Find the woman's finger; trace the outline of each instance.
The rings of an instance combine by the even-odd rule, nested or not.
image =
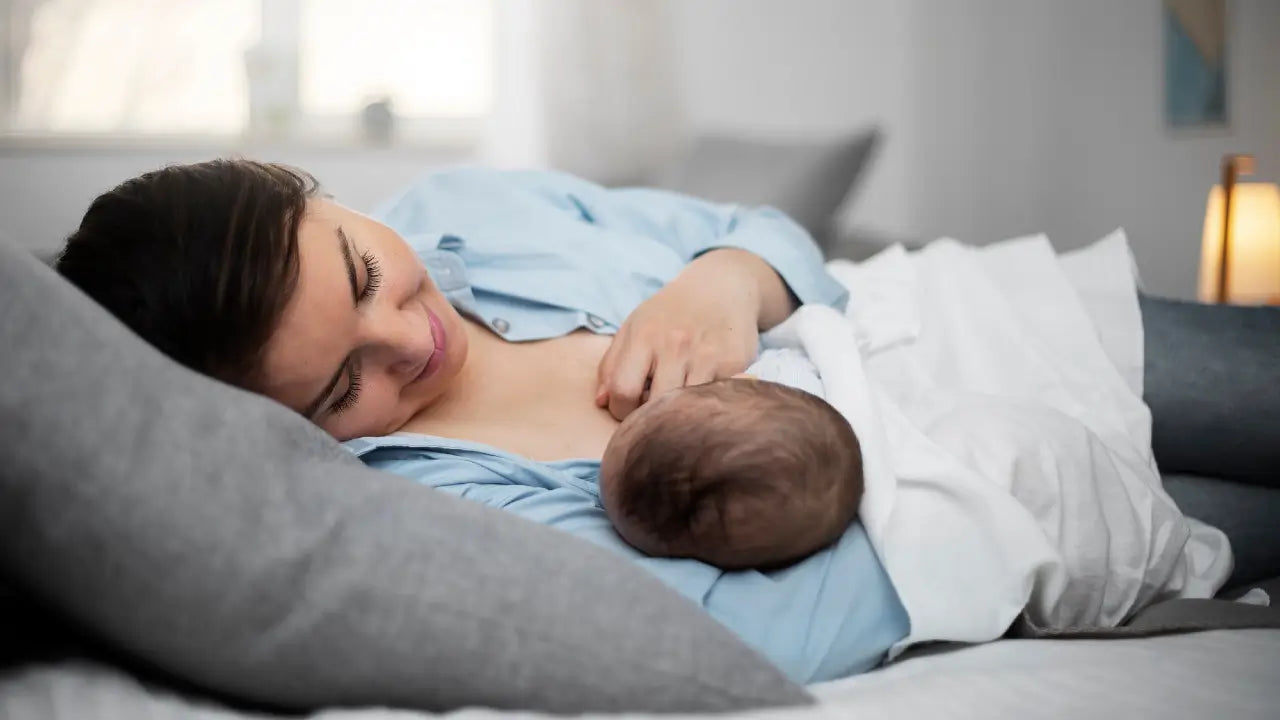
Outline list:
[[[622,335],[619,334],[614,336],[599,363],[597,369],[597,384],[598,392],[604,392],[607,379],[611,376],[620,347],[623,343]]]
[[[608,395],[608,407],[611,414],[618,420],[622,420],[639,406],[648,381],[653,364],[653,353],[647,347],[641,348],[629,346],[626,352],[620,354],[611,373],[605,380],[605,390]]]
[[[644,400],[657,398],[669,391],[686,385],[687,361],[685,357],[677,355],[668,355],[657,357],[651,376],[651,383],[648,395]]]
[[[629,329],[625,324],[614,337],[602,358],[597,368],[597,380],[596,403],[601,408],[608,407],[609,383],[614,375],[620,358],[626,354],[630,341]]]
[[[689,386],[699,385],[709,383],[715,380],[719,377],[717,370],[717,364],[714,358],[696,358],[690,364],[686,375],[685,384]]]

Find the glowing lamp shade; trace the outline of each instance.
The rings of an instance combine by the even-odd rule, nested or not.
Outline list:
[[[1225,254],[1223,245],[1225,197],[1221,186],[1216,186],[1210,191],[1205,219],[1199,281],[1199,296],[1202,301],[1241,304],[1280,304],[1280,188],[1270,183],[1238,183],[1233,186],[1230,207],[1230,220]],[[1220,295],[1221,270],[1225,255],[1226,259],[1225,291]]]

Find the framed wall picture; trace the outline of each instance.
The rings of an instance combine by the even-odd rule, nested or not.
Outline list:
[[[1174,128],[1213,126],[1224,126],[1228,123],[1227,104],[1227,73],[1226,0],[1164,0],[1162,8],[1164,32],[1164,61],[1165,111],[1166,122]]]

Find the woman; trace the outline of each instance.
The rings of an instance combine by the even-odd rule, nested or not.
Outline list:
[[[318,195],[315,180],[292,169],[243,161],[219,161],[152,172],[98,198],[60,257],[58,270],[183,365],[280,400],[342,440],[409,430],[482,441],[540,458],[597,457],[614,425],[653,393],[736,374],[754,358],[759,331],[781,322],[800,301],[836,304],[844,300],[844,290],[823,272],[819,253],[802,230],[774,210],[740,211],[646,190],[607,191],[564,175],[466,170],[437,175],[412,188],[382,215],[405,235]],[[512,433],[491,426],[494,420],[533,419],[534,414],[553,426]]]
[[[208,375],[271,396],[345,441],[371,465],[557,527],[629,556],[715,616],[800,683],[843,676],[872,668],[907,631],[906,616],[861,527],[855,524],[835,546],[780,573],[728,572],[694,561],[642,557],[617,537],[599,506],[596,479],[604,446],[621,418],[666,389],[738,374],[755,356],[759,332],[782,321],[798,303],[843,304],[845,289],[823,271],[821,255],[805,232],[776,210],[724,207],[654,190],[607,190],[572,177],[551,173],[456,170],[425,177],[376,214],[385,224],[341,207],[318,193],[314,179],[291,169],[244,160],[165,168],[127,182],[95,200],[58,261],[58,270],[171,358]]]
[[[128,182],[95,200],[59,261],[59,270],[146,339],[184,365],[283,402],[348,443],[372,465],[564,529],[633,557],[726,624],[800,682],[837,677],[872,667],[907,630],[905,614],[858,525],[835,546],[779,574],[726,573],[696,562],[642,558],[616,539],[594,499],[598,459],[619,419],[664,390],[739,373],[755,354],[759,331],[778,323],[800,302],[842,305],[844,290],[823,271],[821,256],[803,231],[776,211],[722,207],[652,190],[607,190],[561,174],[457,170],[423,178],[371,219],[320,196],[310,176],[281,167],[241,160],[162,169]]]

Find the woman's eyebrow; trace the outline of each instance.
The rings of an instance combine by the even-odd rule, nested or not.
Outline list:
[[[359,293],[357,275],[354,257],[354,251],[351,244],[342,227],[337,225],[335,232],[338,241],[339,249],[345,264],[349,281],[353,302],[353,307],[357,307],[359,303]]]

